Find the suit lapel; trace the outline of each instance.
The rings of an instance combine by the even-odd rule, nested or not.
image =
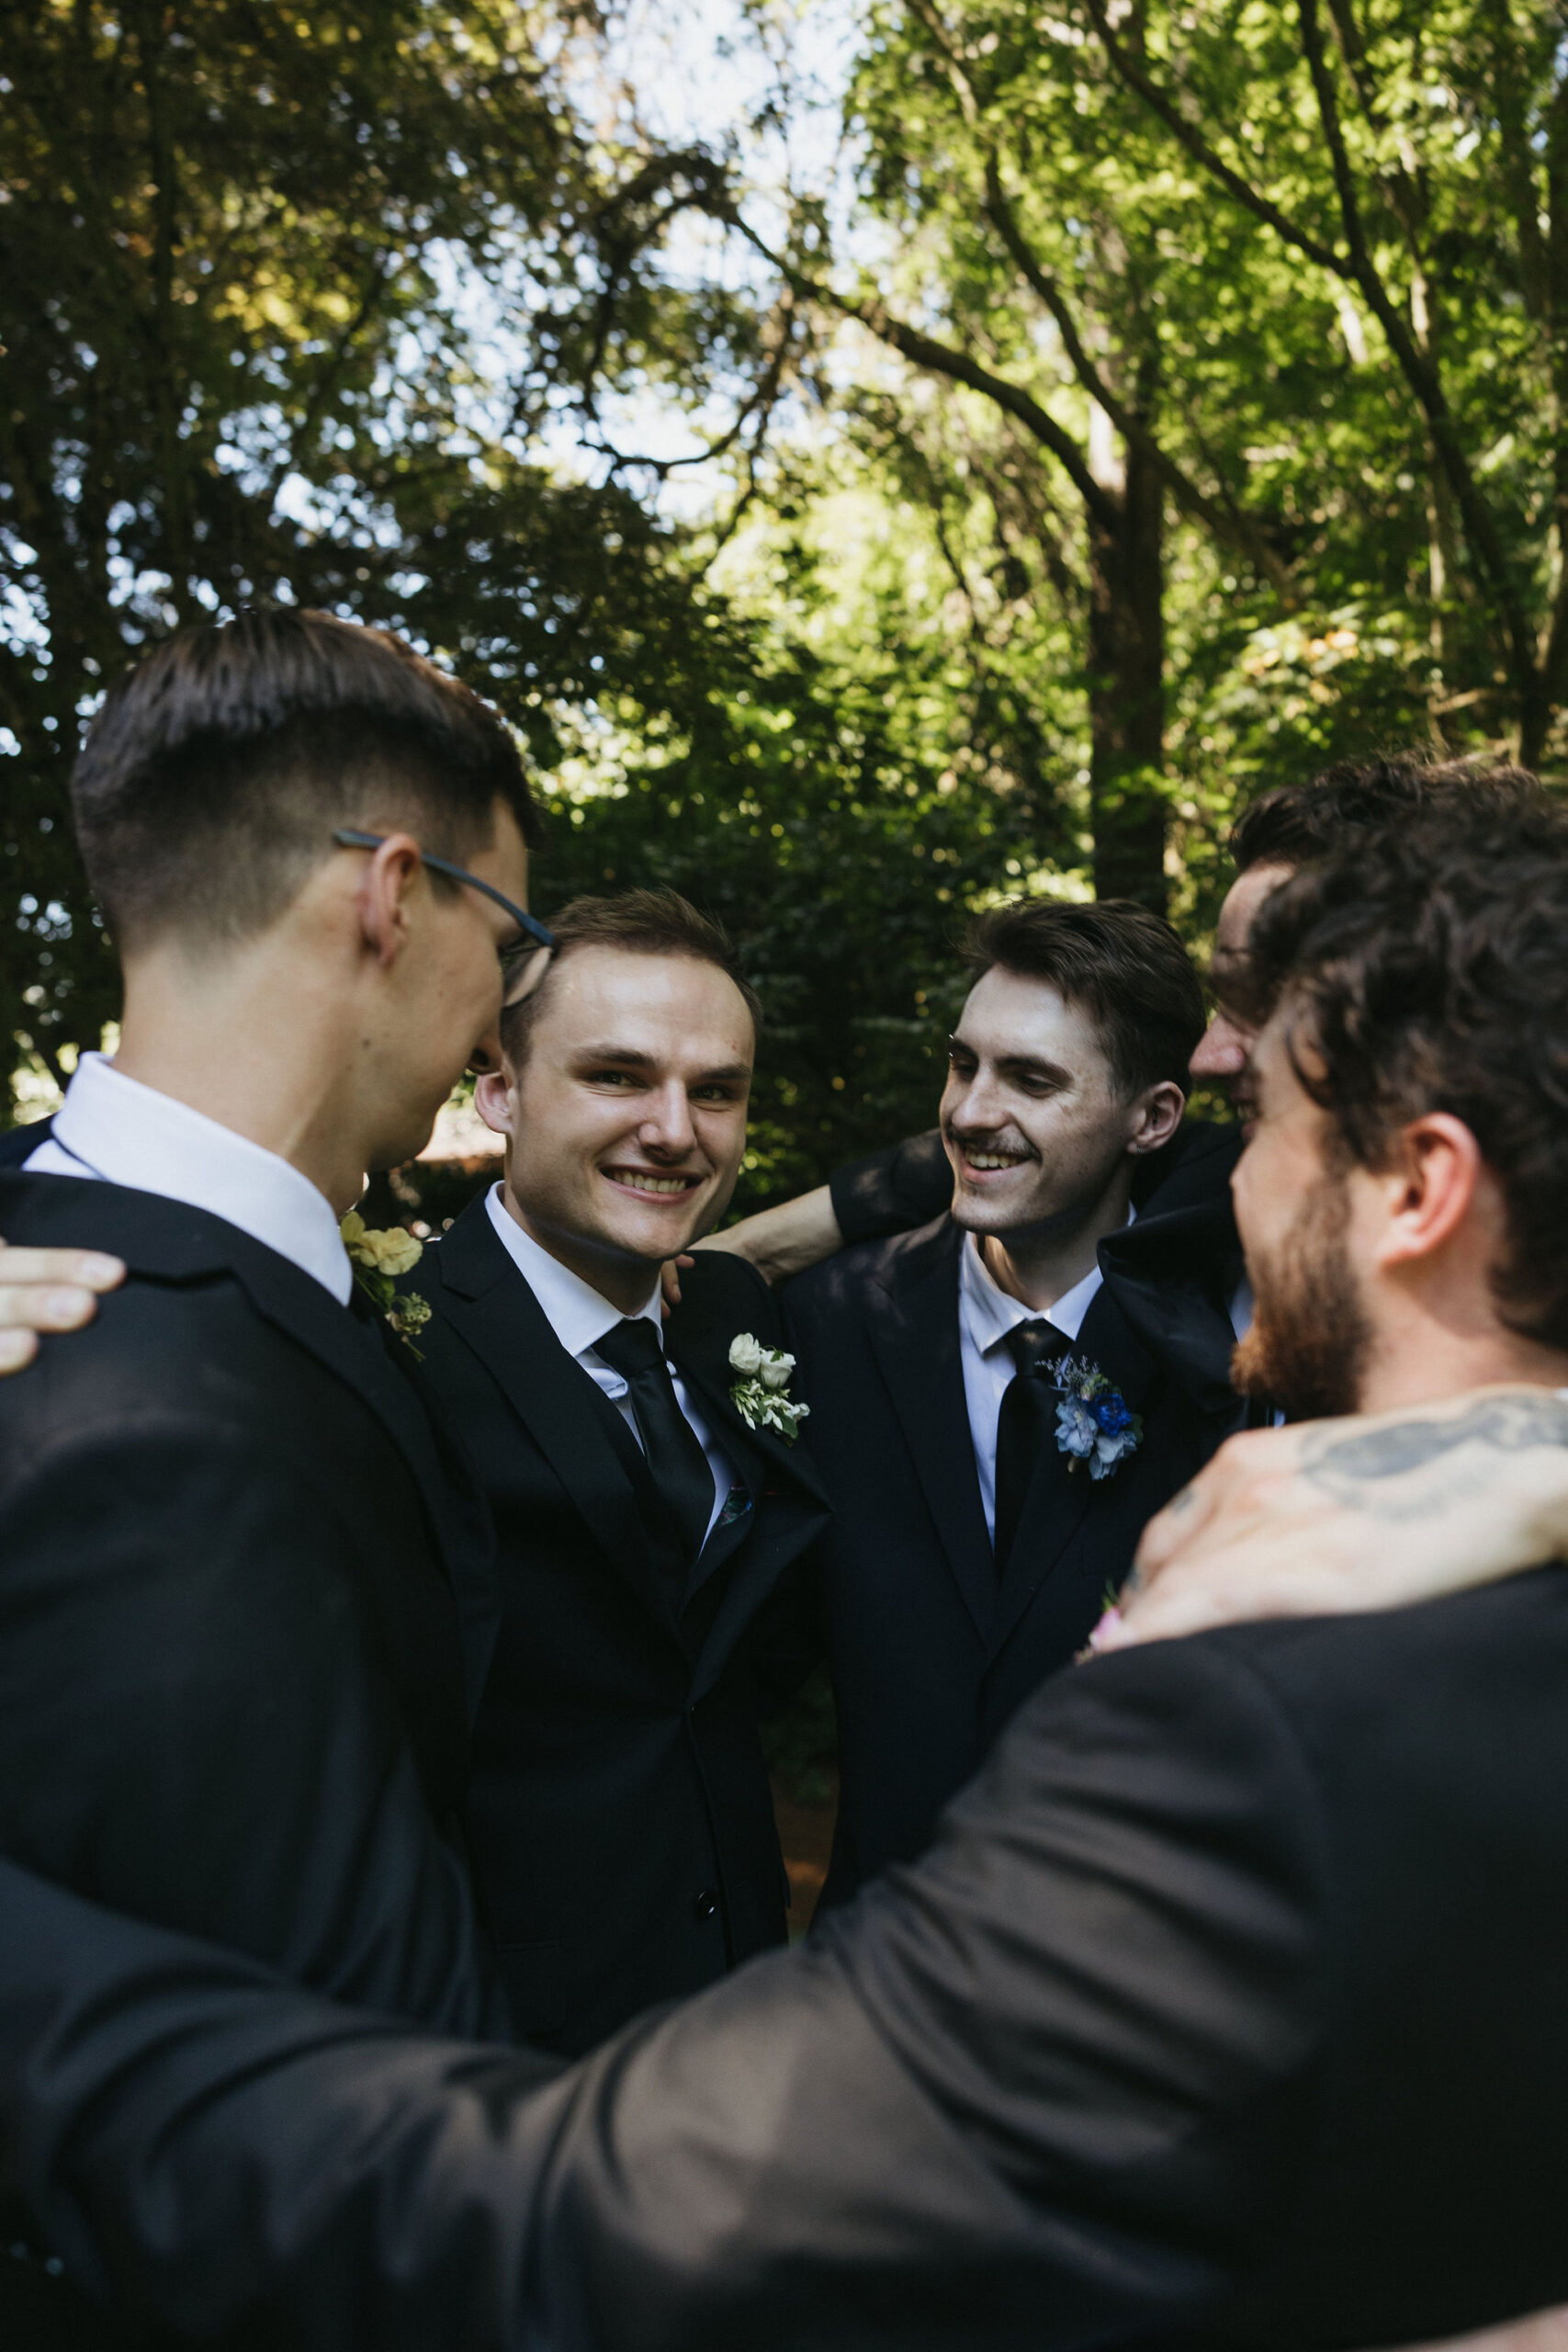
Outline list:
[[[30,1155],[52,1136],[52,1118],[46,1119],[10,1129],[0,1135],[0,1169],[20,1170]]]
[[[672,1315],[665,1334],[670,1355],[711,1429],[732,1460],[746,1491],[749,1509],[725,1524],[716,1524],[705,1545],[687,1598],[688,1609],[711,1586],[714,1577],[739,1552],[739,1557],[700,1639],[694,1674],[694,1696],[712,1686],[739,1635],[764,1602],[784,1563],[786,1551],[784,1517],[794,1517],[799,1540],[786,1556],[802,1551],[827,1521],[829,1509],[815,1465],[798,1444],[789,1445],[775,1432],[750,1428],[733,1404],[728,1351],[735,1332],[683,1305]],[[768,1542],[756,1540],[764,1497],[771,1505]]]
[[[995,1657],[1024,1614],[1100,1497],[1086,1464],[1076,1466],[1047,1440],[1035,1467],[990,1629],[990,1654]],[[1127,1322],[1108,1285],[1103,1283],[1086,1314],[1071,1352],[1100,1366],[1134,1412],[1145,1412],[1157,1380],[1157,1362]]]
[[[441,1295],[436,1307],[484,1365],[565,1489],[592,1534],[656,1616],[668,1624],[671,1614],[628,1472],[596,1408],[614,1411],[583,1369],[567,1355],[526,1281],[494,1232],[482,1197],[465,1211],[436,1250]]]
[[[502,1623],[502,1606],[496,1573],[495,1529],[481,1480],[437,1390],[408,1350],[383,1327],[384,1347],[399,1374],[412,1388],[438,1448],[449,1522],[443,1535],[457,1607],[470,1726],[476,1718]]]
[[[94,1246],[120,1254],[139,1272],[166,1280],[187,1281],[221,1271],[240,1282],[254,1311],[351,1389],[382,1423],[416,1483],[431,1531],[433,1553],[451,1583],[464,1640],[464,1674],[471,1704],[478,1695],[474,1677],[488,1654],[486,1589],[494,1555],[488,1511],[459,1455],[444,1460],[431,1422],[403,1372],[389,1359],[385,1329],[345,1309],[313,1277],[229,1222],[183,1204],[103,1182],[20,1178],[59,1204],[68,1238],[79,1209],[91,1205]]]
[[[320,1283],[243,1235],[231,1261],[257,1312],[301,1344],[356,1391],[382,1422],[419,1487],[439,1554],[450,1577],[465,1626],[466,1664],[472,1695],[476,1645],[487,1650],[495,1630],[480,1602],[494,1557],[488,1510],[468,1466],[455,1446],[439,1444],[427,1404],[414,1385],[419,1370],[412,1356],[406,1366],[393,1361],[389,1350],[403,1347],[378,1321],[364,1321],[341,1308]]]
[[[690,1316],[684,1305],[672,1315],[666,1330],[666,1345],[671,1359],[695,1398],[710,1426],[732,1459],[754,1503],[765,1488],[775,1489],[782,1484],[799,1489],[825,1512],[829,1505],[815,1465],[804,1449],[765,1428],[752,1429],[734,1405],[731,1390],[735,1376],[728,1364],[728,1346],[734,1334]]]
[[[986,1524],[971,1438],[960,1350],[958,1295],[958,1253],[964,1237],[945,1219],[931,1238],[895,1261],[885,1310],[871,1319],[870,1335],[876,1361],[913,1460],[915,1471],[952,1573],[982,1639],[989,1634],[996,1612],[997,1589],[992,1549]]]

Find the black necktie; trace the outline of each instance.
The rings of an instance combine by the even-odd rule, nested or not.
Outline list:
[[[593,1344],[597,1354],[627,1381],[630,1401],[653,1482],[678,1532],[686,1568],[695,1562],[705,1542],[715,1498],[715,1482],[702,1446],[680,1408],[663,1349],[649,1317],[626,1318]]]
[[[1055,1446],[1057,1392],[1049,1376],[1049,1366],[1071,1351],[1071,1341],[1046,1319],[1033,1319],[1018,1324],[1007,1335],[1007,1344],[1019,1369],[1003,1396],[998,1419],[996,1464],[994,1554],[998,1575],[1006,1569],[1042,1447]]]

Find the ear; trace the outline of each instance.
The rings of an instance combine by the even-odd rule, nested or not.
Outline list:
[[[477,1079],[474,1094],[475,1106],[485,1125],[494,1132],[509,1137],[513,1136],[516,1113],[516,1098],[510,1080],[503,1069],[489,1069]]]
[[[1137,1097],[1131,1107],[1134,1123],[1126,1148],[1133,1155],[1145,1155],[1159,1149],[1174,1136],[1185,1109],[1185,1097],[1180,1088],[1171,1081],[1162,1081]]]
[[[410,930],[409,910],[412,897],[423,879],[423,858],[417,841],[404,831],[389,834],[366,862],[355,899],[363,939],[382,968],[389,968],[407,945]]]
[[[1381,1189],[1387,1222],[1376,1253],[1381,1266],[1390,1269],[1425,1259],[1450,1244],[1472,1214],[1483,1181],[1484,1164],[1475,1136],[1462,1121],[1449,1114],[1432,1113],[1404,1128],[1388,1168],[1372,1175],[1371,1182]]]

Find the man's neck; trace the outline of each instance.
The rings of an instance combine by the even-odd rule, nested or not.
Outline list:
[[[282,1159],[308,1178],[341,1215],[362,1192],[367,1155],[353,1115],[341,1024],[320,1001],[321,989],[279,989],[240,956],[192,967],[167,954],[139,962],[127,970],[125,1007],[114,1065],[125,1076],[174,1099]]]
[[[659,1283],[660,1267],[601,1249],[529,1212],[517,1199],[508,1183],[502,1186],[502,1202],[508,1215],[536,1245],[627,1317],[644,1314],[653,1298]]]
[[[1097,1267],[1100,1240],[1126,1226],[1130,1200],[1131,1165],[1116,1178],[1087,1216],[1076,1216],[1066,1231],[1056,1221],[1005,1234],[977,1236],[983,1261],[999,1288],[1031,1307],[1044,1314]]]
[[[1488,1338],[1451,1338],[1439,1331],[1430,1331],[1420,1347],[1373,1348],[1359,1386],[1356,1410],[1370,1414],[1402,1410],[1454,1397],[1476,1388],[1512,1385],[1538,1385],[1552,1389],[1568,1387],[1568,1352],[1545,1347],[1504,1331]]]

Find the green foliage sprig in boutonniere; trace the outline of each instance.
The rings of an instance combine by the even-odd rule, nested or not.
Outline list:
[[[412,1270],[423,1254],[423,1243],[402,1227],[374,1229],[367,1227],[357,1213],[351,1212],[340,1221],[340,1232],[352,1264],[355,1283],[418,1361],[423,1361],[423,1352],[413,1344],[413,1337],[431,1318],[432,1311],[426,1300],[415,1293],[400,1294],[395,1287],[395,1278]]]
[[[808,1406],[792,1400],[785,1395],[796,1361],[792,1353],[766,1349],[750,1333],[741,1333],[732,1341],[728,1352],[729,1368],[739,1375],[730,1387],[730,1398],[750,1430],[771,1429],[788,1443],[795,1442],[800,1422],[810,1414]]]

